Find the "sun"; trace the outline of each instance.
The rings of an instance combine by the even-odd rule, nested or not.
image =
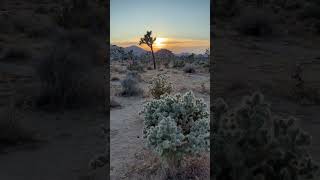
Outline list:
[[[157,37],[155,43],[155,45],[157,48],[161,48],[165,46],[164,42],[166,42],[166,38]]]

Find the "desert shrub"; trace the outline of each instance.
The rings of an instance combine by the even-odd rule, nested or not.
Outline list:
[[[166,75],[162,74],[158,74],[157,76],[152,79],[152,83],[150,87],[149,86],[149,90],[151,94],[155,99],[159,99],[161,95],[168,94],[170,94],[172,90],[172,85],[169,81],[168,83],[168,77]]]
[[[195,73],[196,72],[195,67],[193,64],[186,64],[183,69],[184,72],[187,73]]]
[[[209,151],[210,138],[209,114],[207,110],[207,106],[202,99],[197,99],[191,91],[183,95],[179,94],[172,96],[169,95],[163,96],[159,99],[153,100],[145,104],[142,112],[144,115],[144,127],[143,132],[147,147],[156,152],[171,170],[175,171],[175,169],[180,167],[182,158],[186,155],[194,155]]]
[[[235,23],[237,31],[244,35],[255,36],[266,36],[271,35],[273,34],[275,29],[274,24],[274,17],[273,13],[259,9],[257,10],[249,8],[241,14]]]
[[[82,104],[87,104],[89,99],[92,94],[87,91],[91,89],[90,88],[92,80],[89,79],[91,74],[90,63],[83,59],[78,55],[73,54],[71,50],[66,46],[59,47],[54,47],[51,51],[36,67],[36,71],[39,78],[42,86],[41,91],[42,91],[37,101],[39,106],[48,105],[52,108],[54,107],[59,108],[67,108]]]
[[[142,64],[138,63],[132,63],[134,64],[129,64],[127,67],[128,70],[133,71],[144,72],[144,68]]]
[[[124,96],[133,96],[138,95],[142,93],[142,91],[139,87],[138,80],[136,76],[130,73],[129,73],[121,83],[122,87],[122,90],[121,95]]]
[[[137,80],[137,81],[141,81],[142,79],[141,74],[140,76],[139,72],[135,71],[129,71],[127,74],[127,76],[131,76]]]
[[[263,94],[256,93],[251,96],[245,97],[241,105],[232,109],[225,103],[223,99],[217,99],[213,104],[213,119],[212,124],[213,130],[212,140],[214,149],[213,152],[213,162],[212,167],[214,179],[224,180],[253,179],[311,179],[315,177],[315,173],[318,171],[318,167],[312,159],[307,151],[310,144],[310,136],[299,128],[297,127],[295,118],[285,118],[274,115],[270,110],[270,105],[265,102]]]
[[[173,62],[173,66],[171,67],[176,68],[180,68],[185,66],[185,62],[182,60],[178,60],[176,59],[171,62]]]
[[[85,28],[91,31],[91,32],[100,33],[104,33],[105,29],[106,27],[107,29],[107,24],[105,20],[105,7],[95,1],[79,0],[66,1],[64,0],[55,11],[54,13],[53,20],[60,26],[64,28],[70,29],[75,27],[80,28]]]

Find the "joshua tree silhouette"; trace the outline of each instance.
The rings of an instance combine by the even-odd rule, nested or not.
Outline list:
[[[154,39],[151,35],[152,33],[152,31],[147,31],[147,32],[144,36],[144,37],[140,39],[139,45],[145,44],[149,47],[150,47],[152,54],[153,59],[154,69],[156,69],[156,65],[154,53],[153,49],[153,45],[156,40],[156,36]]]

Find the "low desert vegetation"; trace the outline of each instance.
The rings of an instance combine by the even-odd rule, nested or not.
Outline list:
[[[127,67],[128,70],[133,71],[144,72],[144,66],[142,64],[138,63],[132,63],[134,64],[129,64]]]
[[[168,76],[167,76],[163,74],[158,74],[157,76],[152,79],[152,83],[149,89],[150,92],[153,97],[153,98],[158,99],[163,95],[166,94],[170,94],[172,91],[172,85],[168,80]]]
[[[185,66],[185,62],[182,60],[181,60],[175,59],[177,60],[173,60],[173,63],[172,67],[175,68],[181,68]]]
[[[80,60],[69,56],[67,48],[54,48],[47,58],[42,60],[36,68],[38,74],[42,85],[42,91],[39,97],[38,101],[39,105],[44,105],[48,104],[57,107],[61,106],[65,107],[69,107],[74,105],[78,103],[86,97],[88,96],[83,94],[86,89],[86,84],[88,84],[87,73],[89,73],[89,67],[87,63],[79,61]]]
[[[215,101],[213,105],[214,113],[213,119],[212,140],[214,149],[213,154],[213,175],[214,179],[224,180],[235,179],[260,179],[317,179],[319,167],[314,161],[308,152],[308,148],[311,142],[310,136],[297,126],[297,119],[292,117],[287,118],[281,117],[271,112],[269,104],[265,102],[264,97],[261,93],[254,93],[253,95],[244,97],[242,104],[232,109],[220,98]]]
[[[122,90],[121,93],[122,96],[136,96],[142,94],[143,91],[142,90],[139,86],[139,84],[138,77],[132,73],[128,73],[125,78],[125,79],[121,81]]]
[[[161,96],[160,99],[155,99],[145,104],[143,112],[144,116],[144,127],[143,132],[147,147],[149,148],[157,154],[163,162],[163,166],[167,171],[169,177],[177,177],[178,173],[184,172],[181,168],[183,163],[182,161],[184,156],[191,155],[199,155],[210,150],[210,138],[209,113],[207,109],[207,105],[200,99],[196,98],[191,91],[181,95],[181,94]]]
[[[183,69],[184,72],[187,73],[195,73],[196,72],[196,68],[195,65],[191,64],[186,64]]]

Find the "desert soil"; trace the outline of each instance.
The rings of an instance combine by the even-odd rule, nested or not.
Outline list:
[[[173,85],[174,91],[172,94],[178,93],[183,93],[192,90],[197,98],[203,98],[205,102],[209,105],[210,97],[209,93],[210,87],[210,79],[209,72],[199,72],[192,74],[185,74],[182,70],[174,69],[164,69],[163,71],[155,70],[146,70],[146,72],[140,74],[141,78],[139,85],[144,91],[143,95],[135,97],[123,97],[118,95],[121,89],[121,81],[125,76],[125,67],[114,61],[111,66],[111,77],[118,77],[120,81],[110,81],[111,92],[110,90],[111,99],[113,99],[121,105],[121,107],[111,109],[110,116],[110,166],[111,168],[110,173],[111,179],[130,179],[130,170],[136,166],[142,165],[144,162],[141,158],[143,152],[148,151],[145,147],[142,136],[143,122],[143,116],[138,114],[143,108],[143,104],[152,99],[148,92],[148,86],[151,81],[151,79],[159,73],[166,74]],[[205,88],[200,88],[203,83]]]
[[[52,112],[43,111],[36,108],[30,108],[26,107],[17,109],[17,116],[23,127],[36,133],[36,138],[41,141],[34,143],[29,143],[1,148],[0,157],[0,179],[16,180],[33,179],[60,180],[75,180],[92,178],[99,179],[105,179],[107,174],[105,169],[101,169],[97,171],[91,171],[89,167],[89,161],[99,154],[104,152],[106,146],[104,137],[102,135],[102,130],[101,126],[105,125],[107,117],[105,113],[97,108],[89,108]],[[28,86],[33,86],[34,77],[32,64],[24,63],[25,64],[3,63],[1,61],[0,66],[1,79],[0,80],[1,86],[0,101],[0,110],[4,109],[8,104],[13,93],[14,87],[23,87],[23,91],[28,91]],[[9,79],[14,83],[8,84]]]

